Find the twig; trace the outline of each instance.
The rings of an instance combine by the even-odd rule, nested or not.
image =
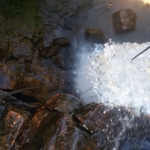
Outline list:
[[[14,94],[19,93],[26,90],[37,89],[38,88],[47,87],[45,86],[38,86],[40,87],[36,87],[26,88],[14,91],[3,94],[0,94],[0,98],[13,95]]]
[[[80,96],[85,93],[92,89],[94,87],[92,87],[88,89],[84,92],[80,94]]]
[[[150,48],[150,46],[149,46],[141,52],[131,59],[131,62],[133,60],[146,51]]]

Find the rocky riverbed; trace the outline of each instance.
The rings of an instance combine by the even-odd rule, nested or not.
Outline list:
[[[148,150],[150,146],[149,128],[150,124],[149,116],[142,114],[136,117],[131,110],[124,107],[118,107],[110,108],[101,103],[92,103],[85,105],[75,89],[75,80],[76,76],[75,72],[79,65],[81,48],[84,44],[88,48],[92,48],[94,43],[104,44],[110,38],[115,42],[138,42],[140,43],[149,41],[149,27],[150,19],[147,20],[150,9],[145,7],[144,2],[140,0],[116,0],[112,1],[112,8],[106,13],[106,6],[108,1],[103,0],[99,1],[83,0],[65,0],[61,1],[45,0],[39,3],[39,13],[41,26],[33,32],[27,28],[16,28],[17,20],[10,20],[3,15],[0,15],[0,53],[0,94],[31,87],[41,87],[37,89],[27,90],[11,96],[1,96],[0,103],[0,149],[3,150],[53,150],[114,150],[130,150],[135,149],[144,150]],[[135,29],[131,31],[127,31],[120,34],[116,34],[113,25],[113,21],[112,14],[122,9],[128,8],[134,10],[136,14],[136,22]],[[9,24],[15,28],[14,31],[8,32]],[[87,48],[86,52],[90,51]]]

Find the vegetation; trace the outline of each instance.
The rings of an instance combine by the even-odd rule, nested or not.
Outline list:
[[[0,12],[7,20],[7,26],[8,24],[7,30],[8,28],[7,32],[12,32],[16,31],[20,29],[35,30],[38,28],[39,24],[38,5],[38,1],[40,0],[0,0]]]
[[[3,14],[8,17],[8,16],[11,17],[17,14],[20,14],[23,6],[23,1],[21,0],[1,0],[0,3],[0,4],[2,11]]]

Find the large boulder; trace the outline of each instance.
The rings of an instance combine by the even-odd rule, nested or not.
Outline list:
[[[150,121],[149,116],[140,115],[141,117],[134,115],[132,111],[123,107],[115,107],[111,109],[107,107],[102,104],[98,104],[92,103],[87,105],[83,105],[78,99],[71,95],[60,94],[56,94],[54,97],[38,108],[36,112],[29,122],[22,129],[22,133],[18,135],[19,140],[17,140],[14,149],[26,150],[30,149],[31,150],[52,150],[50,149],[57,150],[110,150],[117,149],[122,150],[143,148],[145,150],[149,148],[150,142],[150,138],[149,134],[150,130]]]
[[[107,40],[107,39],[104,35],[102,31],[103,30],[92,28],[85,30],[85,38],[87,42],[89,42],[101,44],[105,43]]]
[[[120,10],[113,14],[113,24],[115,32],[118,33],[131,30],[135,30],[136,22],[136,14],[134,10],[130,9],[126,8],[128,9],[124,9]]]
[[[31,87],[41,86],[42,85],[47,87],[33,90],[28,90],[21,93],[38,99],[39,100],[41,100],[45,98],[50,91],[59,91],[72,93],[73,91],[72,84],[74,84],[74,76],[71,72],[67,71],[62,71],[51,69],[46,68],[38,65],[33,65],[29,63],[21,63],[10,61],[11,62],[3,63],[1,61],[0,66],[0,88],[3,89],[7,89],[16,90]]]
[[[86,146],[87,148],[87,141],[88,135],[82,131],[75,127],[75,124],[72,120],[71,113],[72,115],[74,108],[78,108],[83,105],[82,104],[80,100],[71,95],[65,94],[56,94],[53,98],[49,100],[38,109],[35,114],[30,121],[23,130],[23,131],[19,137],[20,141],[18,143],[18,140],[15,148],[18,149],[21,145],[21,149],[24,150],[30,149],[31,150],[38,150],[42,149],[46,150],[51,149],[57,150],[55,149],[72,149],[72,147],[74,147],[78,149],[85,149]],[[90,143],[90,140],[88,140],[88,143]]]

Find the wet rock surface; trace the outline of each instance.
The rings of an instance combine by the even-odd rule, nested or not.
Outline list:
[[[20,130],[25,122],[26,122],[28,118],[26,114],[17,110],[15,110],[11,108],[7,108],[7,109],[5,108],[5,113],[3,117],[0,122],[0,149],[6,150],[7,149],[11,149],[13,146],[17,137],[17,135],[19,135]],[[5,105],[1,104],[0,111],[4,111],[4,109],[1,107],[3,106],[5,107]]]
[[[65,46],[64,47],[66,46],[70,46],[70,41],[65,37],[59,37],[61,38],[57,38],[52,41],[53,45]]]
[[[40,56],[47,58],[52,56],[60,52],[60,48],[59,45],[53,45],[55,46],[46,47],[40,51]]]
[[[128,16],[124,10],[123,16],[125,20],[119,17],[119,27],[112,27],[113,21],[112,14],[119,10],[130,7],[134,10],[139,18],[144,18],[149,11],[145,12],[142,10],[143,2],[137,2],[127,3],[117,0],[112,5],[112,9],[107,13],[103,10],[106,6],[106,1],[71,0],[56,1],[46,0],[40,2],[40,16],[43,24],[43,28],[33,33],[27,30],[23,29],[18,33],[8,36],[4,30],[0,36],[0,89],[12,91],[24,88],[39,86],[45,86],[47,87],[31,90],[23,91],[21,96],[16,95],[4,97],[0,97],[0,149],[22,150],[47,150],[51,149],[60,150],[68,150],[72,149],[81,150],[111,150],[115,149],[122,150],[147,150],[150,146],[150,139],[149,135],[150,131],[150,121],[149,116],[141,114],[141,116],[135,116],[133,112],[127,108],[121,107],[110,108],[101,104],[93,104],[84,105],[79,99],[75,97],[74,80],[75,75],[70,72],[76,68],[76,53],[80,51],[80,47],[84,43],[84,34],[87,41],[97,43],[106,43],[106,38],[111,38],[116,41],[120,40],[122,42],[129,40],[132,42],[142,42],[150,38],[146,35],[147,31],[144,26],[140,26],[142,21],[137,19],[136,31],[121,35],[115,34],[114,30],[127,30],[135,28],[135,14],[130,10]],[[0,16],[0,24],[6,24],[7,20],[2,16]],[[147,18],[146,27],[149,22]],[[134,4],[139,4],[136,8]],[[138,13],[139,9],[142,16]]]
[[[107,39],[104,35],[102,31],[103,30],[92,28],[85,30],[85,39],[89,42],[97,43],[98,44],[104,44],[107,40]]]
[[[133,115],[132,111],[128,109],[121,107],[116,107],[111,109],[101,104],[92,104],[84,105],[77,99],[70,95],[58,94],[49,100],[38,109],[34,116],[28,124],[22,129],[22,133],[17,140],[13,148],[16,149],[46,149],[44,150],[53,149],[85,149],[89,150],[96,149],[114,149],[112,148],[120,149],[138,149],[140,145],[140,149],[147,149],[150,143],[148,134],[149,132],[149,124],[150,122],[149,117],[143,115],[140,117]]]
[[[1,69],[0,73],[1,77],[1,79],[0,83],[1,89],[7,89],[16,90],[25,88],[30,87],[46,86],[47,85],[48,86],[43,88],[32,90],[28,90],[22,93],[25,95],[29,95],[28,96],[34,97],[40,100],[41,99],[45,98],[47,96],[48,92],[53,91],[68,92],[72,93],[73,92],[73,88],[70,86],[72,85],[74,81],[73,80],[74,76],[71,72],[67,71],[62,71],[50,69],[37,65],[31,65],[30,63],[22,64],[15,62],[10,62],[6,63],[0,63]]]
[[[135,30],[136,26],[136,14],[134,10],[130,9],[123,9],[121,10],[120,10],[114,13],[113,16],[113,25],[116,33],[119,33],[132,30]]]

